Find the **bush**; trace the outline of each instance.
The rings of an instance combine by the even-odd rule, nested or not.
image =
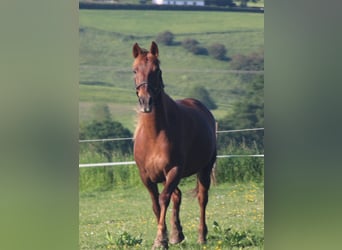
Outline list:
[[[186,39],[182,41],[182,47],[189,51],[191,51],[200,43],[196,40],[191,38],[186,38]]]
[[[207,49],[203,47],[199,46],[199,42],[197,40],[190,38],[186,38],[186,39],[182,41],[182,46],[188,51],[196,55],[207,55],[208,53]]]
[[[80,139],[97,139],[122,138],[131,138],[132,136],[131,132],[126,128],[123,127],[121,123],[108,119],[103,121],[93,121],[85,126],[81,128]],[[113,154],[120,154],[124,155],[132,153],[133,144],[131,140],[124,140],[120,141],[114,141],[94,142],[91,146],[100,154],[104,155],[108,161],[112,161]]]
[[[195,48],[194,46],[192,53],[196,55],[208,55],[208,50],[205,48],[204,47],[196,46]]]
[[[106,240],[108,241],[108,245],[107,247],[108,249],[114,247],[115,244],[119,249],[130,249],[130,247],[137,247],[137,246],[141,245],[142,241],[143,241],[141,237],[135,237],[133,236],[129,233],[125,231],[119,235],[117,239],[114,239],[110,232],[108,231],[106,231]]]
[[[227,51],[224,45],[217,43],[216,43],[209,46],[208,51],[209,55],[216,59],[221,60],[225,60]]]
[[[264,55],[263,51],[259,51],[261,52],[250,53],[252,54],[246,55],[238,54],[233,56],[231,62],[231,67],[236,70],[264,70]]]
[[[174,35],[173,33],[169,31],[164,31],[166,32],[159,33],[156,38],[156,42],[159,43],[166,45],[172,45],[173,43]]]
[[[240,249],[258,246],[261,247],[264,245],[264,238],[263,233],[254,232],[250,230],[245,230],[241,231],[239,230],[235,230],[230,227],[228,228],[224,228],[216,221],[214,221],[212,226],[213,230],[213,232],[209,237],[212,239],[221,241],[218,241],[226,244],[231,248],[236,248]]]

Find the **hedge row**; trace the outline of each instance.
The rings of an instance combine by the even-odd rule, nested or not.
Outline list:
[[[263,8],[255,8],[247,7],[249,8],[231,7],[225,7],[203,6],[192,6],[186,5],[182,6],[178,5],[161,5],[139,4],[141,5],[133,4],[112,4],[106,3],[84,2],[79,2],[79,9],[91,9],[114,10],[166,10],[199,11],[222,11],[241,12],[245,12],[264,13]]]

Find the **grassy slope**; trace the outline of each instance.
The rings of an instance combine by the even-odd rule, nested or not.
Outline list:
[[[141,185],[137,187],[125,189],[119,189],[115,191],[81,194],[80,199],[80,249],[102,249],[111,248],[105,236],[108,230],[115,240],[124,231],[135,237],[140,236],[143,240],[142,246],[133,249],[150,249],[156,234],[156,222],[152,211],[150,198],[147,191]],[[194,187],[194,183],[188,183],[180,187],[183,192],[183,197],[181,209],[181,219],[184,232],[186,239],[184,243],[175,246],[171,246],[170,249],[228,249],[227,245],[219,243],[220,239],[213,239],[213,222],[217,221],[222,228],[226,229],[230,227],[235,231],[250,231],[255,235],[262,236],[264,228],[263,187],[258,184],[251,183],[241,184],[224,184],[217,186],[212,186],[207,209],[207,221],[209,232],[208,236],[209,240],[205,247],[201,247],[196,243],[197,239],[197,234],[199,210],[197,201],[187,192]],[[263,249],[263,246],[247,248],[249,249]],[[169,226],[169,219],[166,220]],[[168,219],[170,212],[168,211]]]
[[[175,41],[179,42],[188,37],[198,40],[202,46],[206,47],[213,43],[218,42],[224,44],[228,50],[228,58],[238,53],[246,54],[257,51],[263,47],[263,14],[220,12],[192,12],[152,11],[123,11],[119,10],[111,11],[79,10],[80,32],[80,81],[99,81],[109,83],[104,86],[98,86],[80,85],[80,122],[93,119],[92,110],[93,103],[108,103],[114,118],[133,131],[134,125],[136,98],[134,93],[131,70],[132,57],[131,52],[132,45],[136,42],[147,48],[158,33],[168,30],[175,34]],[[189,88],[194,85],[201,85],[207,88],[218,105],[219,109],[213,112],[218,119],[229,112],[232,104],[238,97],[232,91],[240,87],[239,77],[223,72],[215,72],[215,70],[226,70],[230,68],[229,62],[218,61],[206,56],[195,56],[187,52],[180,46],[167,46],[159,45],[164,80],[166,85],[166,91],[174,98],[184,98]]]

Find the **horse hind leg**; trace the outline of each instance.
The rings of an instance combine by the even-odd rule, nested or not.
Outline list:
[[[183,233],[179,215],[181,202],[181,198],[182,194],[179,188],[177,186],[172,195],[171,197],[173,204],[171,219],[171,229],[170,240],[169,240],[171,244],[175,244],[179,243],[185,239],[183,238],[185,238]]]
[[[199,234],[198,241],[201,245],[202,244],[206,242],[206,238],[208,231],[206,223],[206,208],[208,201],[208,193],[210,185],[210,181],[211,167],[209,172],[209,169],[198,174],[197,191],[197,196],[200,208],[200,215]]]

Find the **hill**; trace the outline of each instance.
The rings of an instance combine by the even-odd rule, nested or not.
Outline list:
[[[173,46],[159,45],[161,64],[166,92],[176,99],[186,97],[191,88],[195,86],[203,86],[207,89],[219,108],[213,111],[216,118],[220,118],[230,112],[232,105],[241,95],[242,82],[239,75],[231,71],[230,58],[237,54],[247,54],[263,50],[264,38],[264,14],[227,12],[155,11],[111,10],[79,10],[80,53],[80,77],[79,118],[82,123],[96,118],[96,106],[105,104],[109,106],[113,119],[119,121],[132,131],[134,127],[135,109],[137,102],[135,94],[131,70],[132,59],[132,46],[136,41],[143,47],[149,48],[151,41],[155,39],[158,33],[170,30],[175,36],[175,42]],[[196,39],[202,47],[207,47],[214,43],[221,43],[227,48],[227,60],[220,61],[205,55],[195,55],[185,50],[180,44],[186,38]]]

